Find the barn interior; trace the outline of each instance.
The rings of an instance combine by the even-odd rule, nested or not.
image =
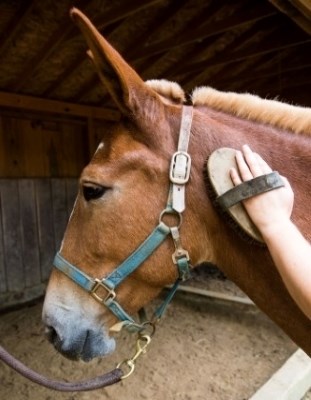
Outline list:
[[[118,0],[114,1],[98,0],[60,0],[1,0],[0,5],[0,269],[0,309],[5,309],[42,296],[51,268],[52,259],[59,246],[77,191],[77,179],[83,167],[90,159],[100,140],[101,132],[119,118],[119,112],[99,80],[86,54],[86,44],[79,31],[69,18],[69,10],[73,5],[81,9],[108,40],[139,73],[145,79],[168,79],[178,82],[188,93],[198,86],[207,85],[223,91],[248,92],[267,98],[274,98],[294,104],[311,107],[311,3],[307,0],[173,0]]]

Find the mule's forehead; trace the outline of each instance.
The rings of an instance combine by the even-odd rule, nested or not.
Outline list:
[[[135,170],[140,170],[147,174],[148,176],[160,173],[162,170],[166,170],[167,167],[163,159],[142,143],[133,139],[130,135],[125,133],[116,135],[112,140],[107,140],[107,143],[104,138],[99,145],[91,161],[83,171],[81,177],[82,181],[87,180],[96,180],[100,177],[117,178],[118,175]]]

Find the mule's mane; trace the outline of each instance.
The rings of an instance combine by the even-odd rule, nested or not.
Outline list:
[[[222,92],[209,87],[199,87],[194,90],[192,94],[192,101],[195,106],[208,106],[219,111],[222,111],[236,116],[242,118],[261,123],[265,123],[298,134],[302,134],[311,136],[311,109],[309,108],[291,105],[274,100],[263,99],[258,96],[250,94],[240,94],[232,92]],[[162,80],[147,81],[149,86],[159,93],[163,97],[175,103],[177,102],[181,104],[185,98],[184,92],[180,86],[174,82]]]

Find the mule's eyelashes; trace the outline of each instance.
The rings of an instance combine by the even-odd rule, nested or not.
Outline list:
[[[83,185],[83,195],[86,201],[95,200],[101,198],[109,188],[99,185],[91,183],[86,183],[84,184]]]

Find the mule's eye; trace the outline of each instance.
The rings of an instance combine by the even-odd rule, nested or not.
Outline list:
[[[83,187],[83,194],[86,201],[94,200],[99,198],[103,196],[107,189],[106,187],[98,185],[92,184],[84,184]]]

